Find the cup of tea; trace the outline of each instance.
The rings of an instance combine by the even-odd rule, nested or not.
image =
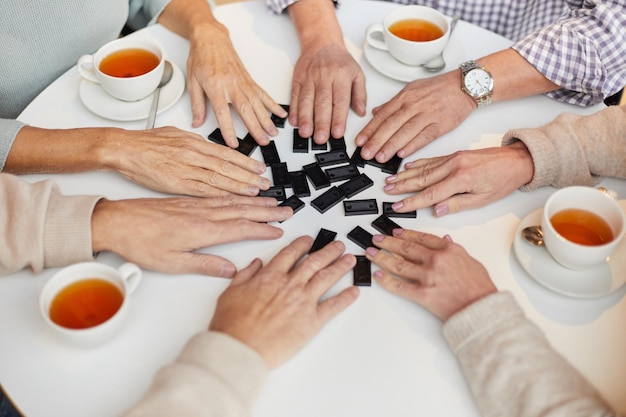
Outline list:
[[[575,270],[587,269],[607,261],[608,257],[612,255],[624,236],[626,227],[626,217],[620,205],[615,199],[603,192],[593,187],[573,186],[558,190],[549,197],[544,207],[541,223],[543,234],[544,243],[551,256],[564,267]]]
[[[423,64],[441,54],[446,46],[450,31],[448,19],[440,12],[427,6],[409,5],[399,7],[386,15],[382,22],[369,25],[366,30],[366,41],[371,47],[387,51],[397,60],[407,65],[418,66]]]
[[[55,274],[46,282],[40,294],[40,310],[45,321],[57,332],[76,345],[87,346],[99,344],[109,340],[122,323],[129,304],[131,295],[137,287],[142,277],[141,269],[133,263],[125,263],[116,268],[97,262],[83,262],[66,267]]]
[[[135,101],[143,99],[155,91],[161,79],[164,68],[164,61],[162,48],[155,41],[144,38],[130,36],[112,41],[104,45],[93,55],[82,55],[77,62],[77,68],[81,76],[85,79],[98,84],[110,95],[122,101]]]

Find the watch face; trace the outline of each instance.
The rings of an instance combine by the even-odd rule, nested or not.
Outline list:
[[[479,68],[475,68],[468,72],[465,76],[463,81],[466,90],[474,97],[480,97],[487,94],[492,90],[493,86],[493,80],[491,76],[484,70]]]

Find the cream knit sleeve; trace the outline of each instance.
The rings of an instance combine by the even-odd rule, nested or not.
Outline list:
[[[38,272],[45,267],[61,266],[81,261],[92,260],[91,215],[96,203],[101,197],[97,196],[63,196],[56,185],[51,180],[30,184],[10,174],[0,173],[0,248],[0,274],[6,274],[29,267]]]
[[[626,179],[626,106],[613,106],[588,116],[582,116],[570,114],[562,114],[549,124],[535,129],[514,129],[504,135],[502,145],[508,145],[518,140],[523,142],[530,151],[534,165],[534,174],[531,181],[520,189],[528,191],[544,186],[551,185],[559,188],[571,185],[593,185],[603,177],[609,176]]]

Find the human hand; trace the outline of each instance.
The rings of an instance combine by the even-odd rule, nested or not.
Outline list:
[[[112,251],[144,268],[175,274],[186,273],[196,273],[224,277],[232,277],[236,271],[234,264],[228,260],[218,256],[196,252],[196,250],[226,243],[252,239],[278,239],[284,232],[279,228],[271,226],[264,222],[285,220],[294,214],[289,207],[278,207],[275,199],[269,198],[232,196],[208,198],[181,197],[119,200],[115,201],[99,200],[92,215],[92,236],[94,253],[104,250]]]
[[[190,95],[193,116],[192,127],[199,127],[206,119],[206,96],[210,102],[226,143],[233,148],[238,146],[237,138],[232,121],[229,104],[231,104],[244,123],[248,131],[261,146],[269,144],[269,135],[274,136],[279,133],[271,119],[270,113],[285,118],[288,113],[278,104],[253,80],[241,61],[232,44],[227,29],[217,22],[192,32],[189,37],[190,49],[187,64],[187,84]]]
[[[272,183],[261,175],[267,167],[263,163],[248,157],[230,148],[210,142],[198,135],[172,127],[163,127],[155,129],[142,131],[129,131],[115,130],[101,145],[105,147],[104,166],[109,167],[134,182],[154,190],[171,194],[186,195],[204,197],[226,195],[232,193],[241,195],[254,196],[258,194],[260,189],[268,189]]]
[[[449,236],[442,238],[412,230],[394,229],[393,237],[381,235],[374,235],[373,243],[383,251],[371,247],[366,250],[367,258],[381,267],[374,275],[375,280],[382,286],[391,292],[420,304],[444,321],[475,301],[497,291],[485,268],[465,251],[463,247],[452,242]]]
[[[417,80],[408,84],[394,97],[388,102],[373,109],[373,118],[358,134],[355,139],[355,144],[362,147],[361,156],[368,161],[374,158],[380,162],[386,162],[396,154],[401,158],[405,158],[447,132],[458,126],[472,111],[476,105],[474,101],[460,89],[460,75],[457,70],[434,77]]]
[[[320,297],[357,263],[353,255],[343,254],[345,247],[341,241],[335,241],[302,259],[311,247],[313,240],[310,236],[302,236],[280,251],[265,267],[258,258],[235,276],[230,285],[220,296],[209,329],[231,335],[257,351],[265,360],[270,367],[276,367],[289,359],[309,341],[331,319],[342,311],[356,299],[359,292],[357,287],[352,286],[321,302]]]
[[[462,151],[446,156],[421,159],[405,164],[405,170],[386,179],[385,192],[390,195],[409,193],[414,194],[393,204],[392,208],[398,212],[406,212],[433,205],[433,212],[437,217],[458,212],[466,209],[482,207],[508,195],[518,188],[532,180],[534,169],[533,160],[526,146],[520,141],[508,146]]]
[[[366,102],[365,77],[360,67],[347,50],[343,43],[331,43],[308,48],[303,51],[294,68],[290,105],[289,120],[292,127],[297,125],[300,133],[304,138],[313,135],[313,140],[319,144],[325,143],[330,137],[339,138],[344,136],[349,109],[351,108],[360,116],[365,116]]]

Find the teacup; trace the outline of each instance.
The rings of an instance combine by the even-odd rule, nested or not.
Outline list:
[[[100,84],[104,91],[117,99],[124,101],[135,101],[143,99],[155,91],[161,79],[164,68],[163,52],[159,44],[149,39],[131,36],[112,41],[104,45],[93,55],[82,55],[77,62],[78,71],[82,77],[92,82]]]
[[[551,256],[560,264],[569,269],[578,270],[586,269],[607,261],[608,257],[612,255],[624,236],[626,227],[626,217],[620,205],[615,199],[603,192],[591,187],[573,186],[558,190],[549,197],[544,207],[541,223],[543,234],[544,243]]]
[[[446,46],[450,30],[448,19],[441,12],[426,6],[411,5],[397,8],[386,15],[382,23],[375,23],[368,26],[366,30],[366,41],[371,47],[388,51],[394,58],[403,63],[412,66],[419,66],[440,55]]]
[[[130,297],[140,282],[142,274],[139,267],[131,263],[126,263],[117,268],[96,262],[84,262],[65,267],[52,276],[45,284],[40,295],[40,310],[45,321],[57,332],[71,342],[80,346],[87,346],[99,344],[109,340],[122,324],[130,301]]]

